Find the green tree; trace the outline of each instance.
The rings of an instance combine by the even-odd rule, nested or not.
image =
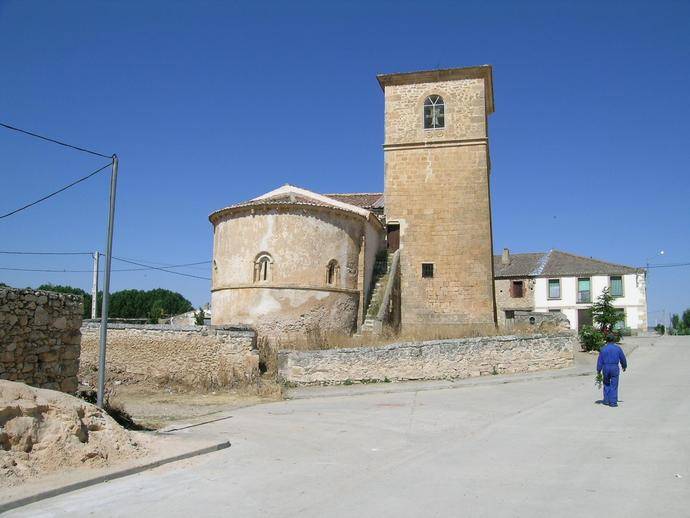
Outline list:
[[[615,333],[617,340],[620,340],[620,332],[616,331],[616,325],[624,320],[624,315],[618,309],[614,307],[612,301],[615,299],[610,295],[609,290],[605,288],[602,293],[592,305],[591,311],[595,326],[583,326],[579,334],[582,347],[585,351],[598,350],[605,344],[606,333]]]
[[[205,313],[203,308],[201,307],[200,306],[198,312],[195,312],[194,316],[195,318],[195,325],[204,325],[205,323]]]
[[[678,314],[673,314],[671,317],[671,327],[675,330],[677,330],[680,326],[680,318]]]

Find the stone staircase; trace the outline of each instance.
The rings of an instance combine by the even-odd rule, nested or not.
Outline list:
[[[380,307],[388,281],[392,256],[384,251],[377,256],[374,269],[373,288],[371,292],[364,321],[362,325],[360,333],[364,334],[374,332],[374,323],[379,311]]]

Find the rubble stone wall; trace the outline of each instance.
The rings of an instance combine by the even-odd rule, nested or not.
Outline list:
[[[259,359],[256,347],[256,334],[252,329],[238,327],[226,328],[210,326],[142,325],[124,324],[110,324],[108,328],[106,362],[108,379],[124,383],[146,381],[158,384],[174,384],[202,390],[244,383],[255,380],[259,373],[258,369]],[[88,323],[82,329],[82,353],[80,379],[93,385],[97,371],[100,324]]]
[[[564,333],[559,335],[499,336],[400,343],[379,347],[321,350],[317,351],[281,351],[278,355],[278,377],[285,383],[298,385],[331,384],[412,380],[453,379],[495,374],[509,374],[567,367],[573,363],[573,353],[577,338],[574,333]]]
[[[77,390],[77,374],[79,369],[80,347],[83,301],[81,296],[29,289],[18,289],[0,286],[0,378],[25,383],[33,386],[72,393]]]

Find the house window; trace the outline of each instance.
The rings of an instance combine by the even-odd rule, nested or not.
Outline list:
[[[253,282],[265,282],[270,281],[272,277],[272,273],[271,268],[273,261],[270,255],[265,253],[263,253],[258,255],[254,262],[254,269]]]
[[[429,129],[444,128],[444,103],[442,98],[438,95],[432,95],[427,97],[424,103],[424,128]]]
[[[549,313],[561,313],[561,310],[559,309],[548,309]]]
[[[622,276],[611,276],[609,284],[610,284],[610,295],[614,297],[623,297],[623,280]]]
[[[561,299],[561,290],[560,279],[548,279],[548,299]]]
[[[620,330],[626,327],[626,316],[625,309],[623,308],[615,308],[615,310],[620,319],[621,320],[618,320],[614,326],[613,326],[615,330]]]
[[[577,278],[577,303],[591,303],[591,278]]]
[[[337,260],[332,260],[327,264],[326,277],[326,281],[328,285],[334,286],[338,286],[339,270],[339,266]]]
[[[425,278],[433,278],[434,276],[434,264],[432,263],[422,263],[422,277]]]
[[[515,311],[513,310],[505,310],[505,319],[508,320],[514,320],[515,316]]]
[[[523,281],[512,281],[511,284],[510,290],[510,294],[512,298],[523,298],[524,294],[523,292],[523,288],[524,286]]]

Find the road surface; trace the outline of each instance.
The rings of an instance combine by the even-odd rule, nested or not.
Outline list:
[[[621,376],[620,405],[617,410],[594,403],[602,397],[594,385],[594,375],[413,392],[295,400],[236,410],[229,419],[191,429],[189,433],[202,433],[228,437],[232,448],[36,503],[10,512],[6,516],[134,516],[333,517],[574,517],[591,516],[622,517],[689,517],[690,509],[690,337],[665,337],[643,341],[629,359],[629,371]]]

